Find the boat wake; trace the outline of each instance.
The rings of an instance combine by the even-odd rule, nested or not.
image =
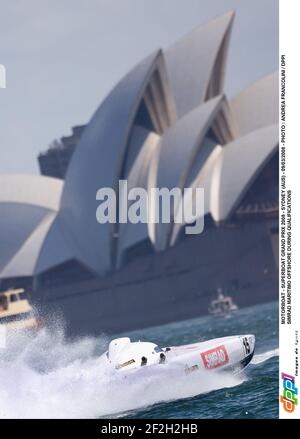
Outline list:
[[[119,414],[165,401],[171,401],[210,392],[214,390],[236,386],[247,380],[244,375],[221,374],[211,373],[202,377],[200,372],[187,375],[183,373],[182,368],[165,366],[157,372],[146,373],[130,382],[116,374],[98,359],[107,347],[108,340],[104,337],[100,339],[86,338],[71,342],[65,340],[62,330],[45,328],[34,337],[13,335],[6,350],[0,350],[0,418],[90,418],[115,416]]]
[[[258,365],[274,357],[279,356],[279,350],[277,347],[276,349],[270,350],[266,352],[260,354],[256,354],[253,358],[251,364]]]

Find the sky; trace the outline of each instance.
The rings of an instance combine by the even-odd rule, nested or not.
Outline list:
[[[6,68],[6,89],[0,89],[0,173],[39,173],[37,159],[39,152],[46,150],[52,141],[70,133],[72,126],[86,123],[106,95],[125,73],[146,56],[158,48],[166,48],[179,38],[197,26],[232,9],[237,10],[230,45],[226,74],[225,91],[229,98],[257,79],[278,69],[278,0],[70,0],[0,0],[0,63]]]

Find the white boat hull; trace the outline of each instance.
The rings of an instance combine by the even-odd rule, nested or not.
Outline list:
[[[247,335],[243,336],[237,336],[220,338],[195,344],[177,347],[173,347],[168,353],[167,358],[169,363],[179,362],[184,364],[184,368],[187,373],[195,371],[195,370],[206,371],[228,370],[237,371],[242,369],[247,366],[253,357],[255,346],[255,337],[252,335]]]
[[[118,376],[122,376],[127,378],[134,375],[141,376],[151,371],[156,374],[167,371],[172,366],[177,369],[181,369],[186,374],[197,372],[206,372],[229,371],[233,373],[239,372],[249,364],[253,356],[255,348],[255,338],[253,334],[247,335],[225,337],[187,345],[168,347],[160,349],[154,343],[138,342],[132,343],[126,338],[114,340],[111,342],[109,351],[102,355],[101,360],[105,362],[108,367],[115,371]],[[111,347],[114,342],[115,346]]]

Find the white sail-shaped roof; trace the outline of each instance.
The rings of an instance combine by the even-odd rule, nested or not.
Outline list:
[[[223,149],[220,145],[216,145],[212,152],[211,152],[203,165],[199,170],[198,174],[195,179],[191,182],[190,186],[193,190],[197,188],[202,188],[204,192],[204,206],[203,217],[210,212],[210,204],[211,190],[214,173],[214,169],[216,162],[218,158],[222,153]],[[188,223],[193,222],[194,218],[185,218],[186,222],[187,223],[181,224],[178,222],[174,224],[171,234],[170,239],[170,245],[173,246],[175,245],[180,232],[182,228]],[[182,203],[189,203],[189,205],[193,205],[194,202],[193,197],[194,192],[188,192],[183,199],[181,204],[178,207],[178,211],[182,210]],[[189,207],[188,212],[193,211]]]
[[[4,174],[0,176],[0,203],[12,203],[36,206],[42,209],[57,211],[59,207],[61,193],[63,186],[63,181],[55,178],[44,176],[21,174]]]
[[[75,259],[79,259],[79,251],[75,248],[73,243],[69,241],[67,243],[63,227],[57,217],[56,213],[49,212],[33,230],[26,240],[20,244],[18,248],[14,250],[13,255],[2,268],[0,272],[0,278],[8,278],[34,276],[65,262]]]
[[[176,102],[178,116],[181,117],[195,108],[205,101],[223,93],[223,89],[225,68],[230,33],[234,16],[234,12],[230,12],[211,21],[204,25],[197,28],[182,38],[164,52],[169,75]]]
[[[36,275],[35,268],[45,237],[49,229],[55,218],[55,213],[48,213],[21,246],[11,259],[2,270],[0,274],[0,278],[9,278]],[[60,249],[61,243],[57,243]]]
[[[217,113],[220,109],[223,101],[223,96],[219,96],[210,100],[192,111],[178,121],[176,125],[167,130],[163,137],[161,142],[159,159],[155,186],[159,188],[166,188],[170,189],[177,187],[182,190],[190,169],[201,146],[202,142],[207,131],[211,125]],[[164,224],[160,222],[156,226],[155,241],[155,245],[158,250],[164,249],[166,245],[166,241],[169,234],[169,230],[172,224]],[[159,208],[158,204],[154,203],[154,207]]]
[[[133,188],[142,188],[148,190],[148,175],[152,157],[159,147],[160,141],[160,136],[155,133],[146,130],[140,127],[134,127],[133,130],[132,143],[143,137],[143,146],[141,147],[127,178],[128,188],[128,192]],[[139,223],[133,224],[130,222],[119,225],[118,254],[118,266],[120,265],[123,254],[127,249],[139,242],[148,239],[149,235],[149,225],[146,223]],[[130,201],[127,205],[130,206]]]
[[[4,271],[10,262],[17,259],[19,261],[9,273],[14,273],[14,275],[33,275],[30,266],[33,268],[37,255],[32,247],[27,259],[20,253],[32,235],[36,233],[44,222],[47,223],[47,218],[54,218],[58,209],[63,185],[63,181],[57,179],[41,176],[19,175],[1,175],[0,180],[0,240],[1,244],[0,259],[0,277],[4,277]],[[46,229],[38,233],[42,243],[46,233]]]
[[[215,164],[210,195],[210,208],[212,216],[216,222],[224,221],[228,218],[244,195],[251,184],[262,169],[278,148],[278,125],[272,125],[253,132],[227,145],[219,156]]]
[[[279,96],[278,72],[275,72],[265,77],[264,77],[245,89],[230,101],[230,106],[236,121],[239,135],[241,136],[266,126],[278,123],[279,107],[278,108]]]
[[[119,82],[96,112],[84,133],[78,145],[67,172],[66,181],[63,193],[60,214],[80,249],[80,257],[83,263],[101,273],[111,269],[111,259],[117,233],[117,225],[105,224],[99,225],[96,221],[96,194],[99,188],[109,187],[115,189],[118,193],[118,182],[122,175],[126,155],[130,153],[128,146],[133,124],[142,100],[148,103],[149,112],[157,115],[156,119],[160,121],[158,131],[175,120],[175,111],[166,79],[162,55],[159,50],[139,64]],[[153,102],[155,87],[160,91],[158,98]]]

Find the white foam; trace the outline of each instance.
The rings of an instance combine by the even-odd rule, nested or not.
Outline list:
[[[262,363],[276,356],[279,356],[279,350],[277,347],[276,349],[270,350],[266,352],[260,354],[256,354],[253,358],[251,364],[253,364],[257,365]]]
[[[61,330],[51,330],[43,329],[37,336],[32,338],[14,335],[10,341],[9,346],[5,351],[0,351],[0,418],[93,418],[114,415],[160,402],[190,397],[222,388],[235,386],[241,384],[245,378],[241,376],[211,374],[203,376],[198,372],[186,376],[181,369],[175,367],[160,369],[164,372],[137,375],[133,380],[121,379],[119,374],[113,373],[99,359],[99,352],[96,356],[96,351],[102,344],[102,352],[107,347],[107,340],[103,338],[99,340],[88,338],[82,339],[71,343],[66,341]]]

